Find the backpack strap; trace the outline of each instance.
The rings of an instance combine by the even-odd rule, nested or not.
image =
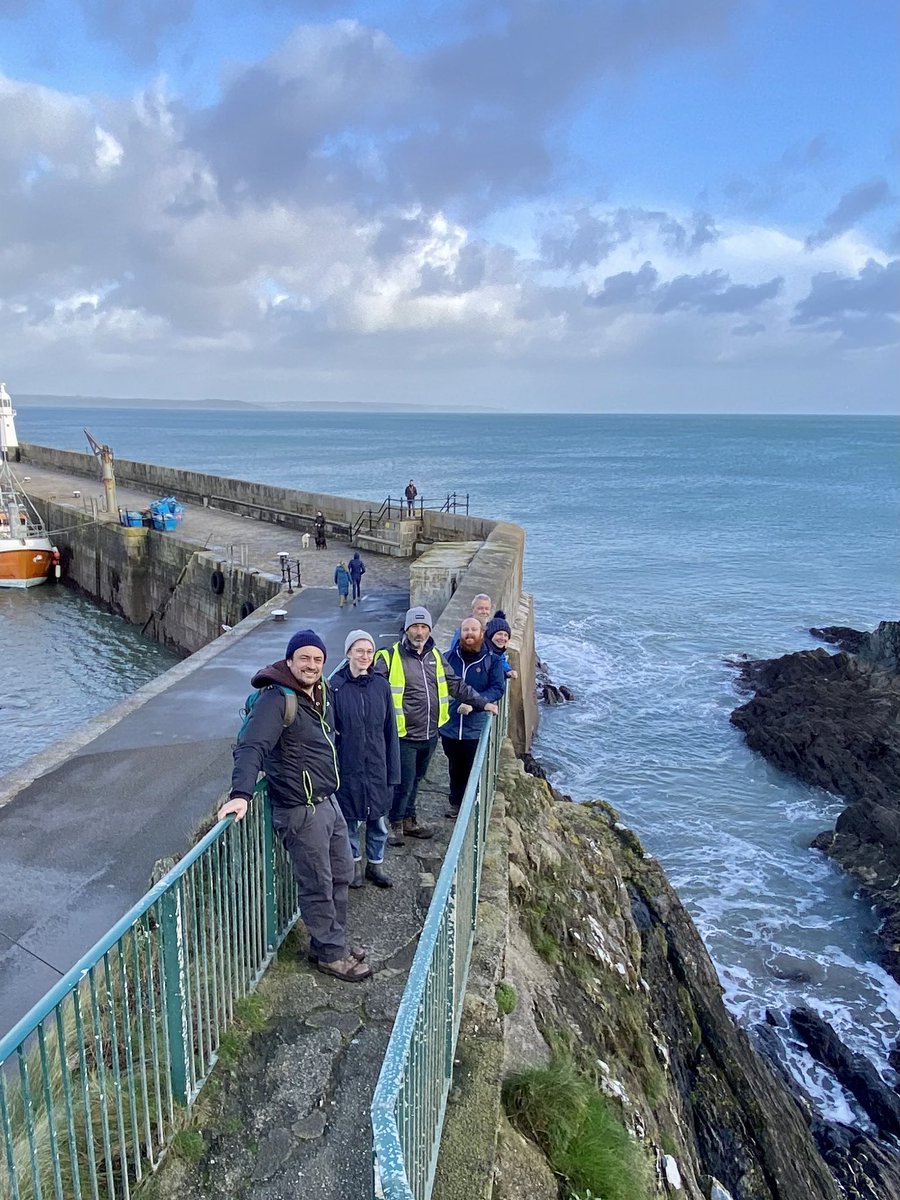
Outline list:
[[[298,710],[298,699],[295,691],[283,685],[278,685],[285,698],[285,705],[283,719],[283,730],[292,725],[297,716]]]

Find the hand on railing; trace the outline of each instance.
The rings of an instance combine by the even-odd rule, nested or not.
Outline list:
[[[484,705],[484,711],[494,716],[499,715],[499,706],[493,702],[489,702]]]
[[[248,811],[248,800],[243,797],[236,797],[227,801],[220,806],[217,813],[217,820],[221,820],[230,815],[234,815],[236,821],[242,820]]]

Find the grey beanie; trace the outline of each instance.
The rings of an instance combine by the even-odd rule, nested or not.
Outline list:
[[[365,640],[371,643],[373,650],[376,648],[376,642],[372,635],[366,631],[361,629],[356,629],[349,632],[345,640],[344,647],[344,654],[347,655],[355,642],[361,640]]]
[[[427,608],[420,606],[410,608],[407,612],[404,622],[404,631],[408,629],[412,624],[420,623],[425,624],[431,629],[433,628],[433,622],[431,614]]]

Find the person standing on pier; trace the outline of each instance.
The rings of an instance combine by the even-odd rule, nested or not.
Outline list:
[[[266,773],[273,824],[290,858],[298,888],[300,911],[310,937],[309,956],[321,972],[345,981],[360,981],[372,975],[363,949],[348,949],[346,938],[348,887],[355,873],[346,822],[335,796],[340,783],[330,692],[322,676],[326,655],[325,643],[312,629],[294,633],[287,645],[285,658],[255,673],[251,685],[260,691],[234,748],[234,765],[229,799],[218,810],[219,820],[231,814],[239,821],[245,817],[260,770]]]
[[[345,641],[346,663],[329,679],[335,716],[340,779],[337,799],[347,823],[355,871],[350,887],[359,888],[368,880],[382,889],[394,886],[383,865],[388,832],[387,821],[395,785],[400,782],[400,751],[390,687],[386,679],[372,671],[375,648],[374,638],[363,629],[350,631]],[[360,825],[365,827],[365,866],[363,870]]]
[[[453,699],[450,703],[449,719],[440,728],[441,745],[448,760],[450,785],[448,809],[444,815],[454,819],[458,816],[475,757],[481,733],[487,718],[483,712],[473,712],[471,706]],[[462,622],[459,644],[447,654],[447,662],[458,674],[461,680],[476,690],[485,701],[498,702],[505,692],[505,677],[501,659],[492,652],[486,640],[484,629],[478,617],[469,617]]]
[[[366,572],[366,568],[357,550],[352,557],[348,565],[352,586],[352,602],[355,607],[361,598],[361,581],[362,575]]]
[[[490,596],[484,593],[480,593],[473,597],[470,609],[471,615],[479,620],[484,628],[487,624],[493,606]],[[458,627],[451,640],[450,651],[454,650],[459,643],[461,631]]]
[[[437,744],[439,727],[449,719],[451,696],[477,710],[497,714],[498,708],[458,677],[437,648],[431,635],[433,624],[431,615],[425,607],[415,606],[406,612],[403,638],[389,649],[381,649],[375,656],[375,671],[387,677],[392,695],[400,747],[401,780],[395,789],[390,815],[391,831],[388,844],[395,846],[404,845],[406,837],[431,838],[434,830],[418,821],[416,809],[417,788],[425,775]]]
[[[410,479],[404,493],[407,504],[407,514],[410,518],[414,516],[415,508],[415,503],[418,493],[414,480]]]
[[[327,549],[326,532],[326,521],[323,513],[320,509],[316,514],[314,521],[315,537],[315,541],[316,549]]]

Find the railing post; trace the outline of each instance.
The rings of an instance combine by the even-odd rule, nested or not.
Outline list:
[[[162,969],[165,981],[165,1015],[169,1045],[169,1066],[173,1098],[182,1105],[187,1105],[191,1044],[186,1003],[186,967],[183,891],[180,880],[162,894],[159,901],[160,928],[162,945]]]
[[[263,862],[265,941],[267,951],[272,952],[276,949],[278,936],[275,885],[275,850],[273,825],[269,805],[262,799],[263,845]]]

